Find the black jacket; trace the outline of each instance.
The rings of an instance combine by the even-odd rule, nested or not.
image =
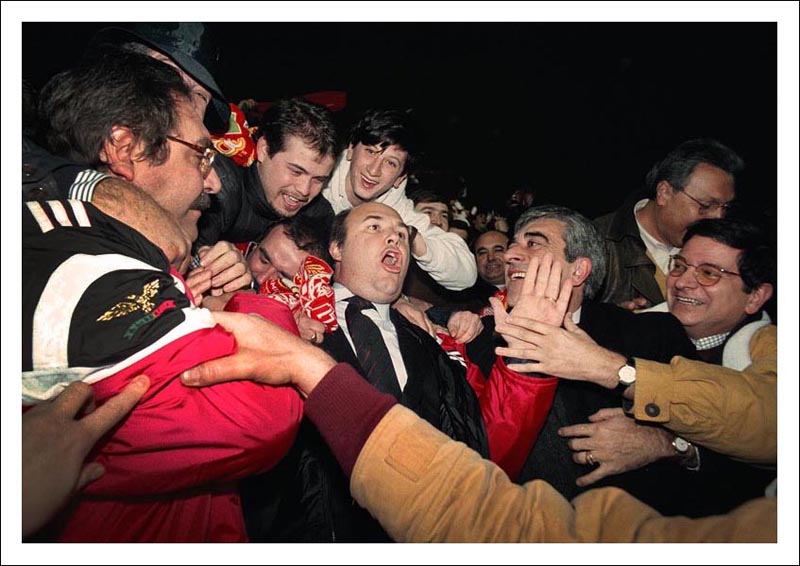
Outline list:
[[[391,541],[377,522],[351,498],[349,491],[349,483],[329,449],[313,425],[304,419],[297,439],[289,455],[273,471],[244,481],[242,488],[242,499],[248,533],[253,542],[281,541],[288,542],[386,542]],[[401,353],[408,375],[408,381],[398,401],[415,412],[450,437],[465,443],[488,458],[488,441],[478,401],[465,376],[465,368],[452,360],[430,336],[391,309],[390,316],[397,330]],[[360,366],[343,332],[339,330],[326,336],[322,347],[338,361],[348,363],[361,372]]]

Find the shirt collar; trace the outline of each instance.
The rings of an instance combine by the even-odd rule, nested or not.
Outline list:
[[[345,301],[355,295],[349,289],[340,283],[335,282],[333,285],[335,295],[335,299],[337,303]],[[392,305],[385,303],[375,303],[371,303],[374,305],[381,319],[386,320],[390,320],[389,310]]]
[[[634,215],[641,239],[652,256],[660,271],[666,274],[669,270],[669,266],[670,256],[679,252],[680,248],[665,244],[659,241],[646,231],[640,222],[637,214],[649,201],[649,199],[642,199],[635,204],[634,209]]]
[[[722,345],[730,334],[730,332],[727,332],[697,339],[690,339],[698,351],[708,350]]]

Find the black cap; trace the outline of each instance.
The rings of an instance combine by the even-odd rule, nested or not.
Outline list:
[[[158,51],[170,58],[179,67],[213,95],[205,114],[204,121],[208,129],[213,132],[225,132],[228,128],[230,109],[226,99],[212,75],[218,70],[219,50],[204,23],[190,22],[192,23],[135,23],[120,27],[111,27],[100,30],[90,41],[90,48],[103,44],[119,45],[128,42],[141,43]]]

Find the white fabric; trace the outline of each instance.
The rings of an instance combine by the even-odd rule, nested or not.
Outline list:
[[[408,377],[400,350],[397,332],[390,319],[389,310],[392,306],[388,304],[373,303],[377,310],[368,309],[361,312],[374,322],[379,330],[389,353],[399,384],[401,391],[404,390]],[[348,304],[346,300],[355,294],[339,283],[334,283],[333,287],[335,294],[335,306],[338,323],[354,352],[356,351],[348,329],[345,314]]]
[[[647,249],[654,260],[656,265],[662,273],[667,274],[669,270],[669,266],[670,256],[680,252],[680,248],[661,243],[657,240],[645,230],[639,221],[637,213],[641,209],[649,202],[649,199],[643,199],[636,203],[634,207],[634,214],[641,238]]]
[[[407,225],[413,225],[424,238],[427,246],[427,253],[421,257],[415,257],[420,268],[428,272],[432,278],[444,287],[453,290],[461,290],[471,287],[477,280],[477,267],[475,259],[464,240],[454,233],[445,232],[439,228],[430,224],[429,218],[426,214],[415,211],[413,201],[407,197],[405,192],[406,180],[397,188],[392,188],[375,201],[395,209]],[[339,158],[329,181],[322,191],[323,197],[331,203],[334,213],[353,208],[346,195],[345,185],[350,164],[343,152]]]
[[[762,311],[762,319],[752,322],[744,326],[729,338],[723,350],[723,357],[722,366],[739,371],[741,371],[748,367],[752,362],[750,351],[750,342],[757,331],[763,327],[768,325],[772,322],[769,316],[765,311]]]

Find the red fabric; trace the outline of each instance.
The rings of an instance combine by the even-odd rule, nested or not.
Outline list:
[[[467,379],[478,397],[489,442],[491,460],[500,466],[512,480],[518,476],[543,426],[553,401],[558,379],[554,377],[529,377],[512,371],[506,366],[501,357],[497,358],[488,379],[484,377],[479,367],[470,361],[467,355],[465,345],[457,343],[452,337],[440,334],[443,349],[447,351],[458,351],[467,362]]]
[[[228,131],[222,135],[213,135],[212,140],[216,150],[221,154],[233,159],[237,164],[243,167],[250,167],[256,158],[256,144],[253,137],[258,128],[249,126],[244,112],[234,103],[229,103],[231,112],[229,122]]]
[[[290,288],[281,279],[267,279],[262,283],[259,292],[285,304],[294,313],[301,313],[320,322],[325,326],[325,333],[333,333],[339,328],[335,310],[335,296],[331,283],[333,272],[332,268],[323,260],[310,254],[304,261],[300,271],[294,277]]]
[[[492,296],[498,299],[502,302],[504,308],[508,309],[507,296],[507,290],[503,289],[495,292]],[[480,311],[479,316],[481,317],[493,315],[493,310],[491,305],[485,307]]]
[[[235,353],[235,339],[221,327],[195,331],[171,343],[127,369],[94,385],[98,404],[117,393],[135,376],[144,373],[150,377],[151,387],[133,411],[105,442],[98,443],[95,459],[106,467],[105,476],[89,485],[62,526],[59,540],[79,542],[241,542],[246,540],[241,505],[233,481],[271,468],[284,456],[293,442],[302,416],[302,403],[296,391],[289,387],[272,387],[245,381],[228,382],[205,388],[185,388],[177,377],[181,372],[202,362]],[[285,327],[294,325],[294,319],[285,307],[274,301],[262,301],[259,305],[260,312]]]

